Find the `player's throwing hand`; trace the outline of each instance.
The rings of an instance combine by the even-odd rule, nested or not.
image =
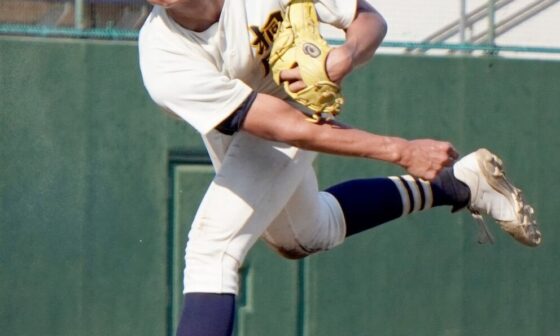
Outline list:
[[[439,141],[428,139],[420,139],[416,140],[408,141],[401,152],[401,157],[398,163],[412,175],[430,181],[434,179],[442,169],[452,165],[459,156],[452,144],[448,142]]]

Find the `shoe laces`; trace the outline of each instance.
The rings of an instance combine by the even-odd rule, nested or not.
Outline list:
[[[478,237],[478,243],[481,244],[486,244],[488,243],[493,244],[495,243],[495,239],[489,230],[482,216],[478,211],[469,209],[471,212],[471,214],[478,224],[479,228]]]

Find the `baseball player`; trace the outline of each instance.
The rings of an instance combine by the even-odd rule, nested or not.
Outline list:
[[[451,143],[428,139],[408,140],[397,137],[374,134],[344,125],[332,119],[310,118],[309,110],[289,97],[310,87],[302,74],[303,63],[278,72],[279,85],[274,81],[269,58],[276,34],[290,7],[307,1],[300,0],[148,0],[154,7],[140,32],[139,43],[140,64],[145,87],[155,102],[164,109],[186,121],[201,134],[216,172],[197,212],[188,237],[184,283],[185,303],[177,335],[227,336],[232,334],[235,308],[235,296],[238,292],[238,270],[250,248],[261,237],[282,256],[295,259],[331,249],[343,242],[345,238],[399,217],[438,206],[450,206],[455,210],[466,208],[478,217],[488,215],[498,222],[502,228],[523,244],[537,246],[541,240],[531,207],[524,203],[521,193],[504,176],[501,160],[487,150],[481,149],[461,159]],[[330,88],[335,90],[352,70],[370,59],[385,36],[386,24],[381,15],[364,0],[315,0],[313,13],[320,21],[344,30],[346,35],[345,43],[329,50],[322,68],[326,71]],[[408,175],[347,181],[319,192],[312,163],[318,152],[385,161],[402,167]],[[302,16],[307,20],[311,13]]]

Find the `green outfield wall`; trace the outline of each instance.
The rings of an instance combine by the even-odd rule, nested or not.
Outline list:
[[[135,43],[45,39],[20,39],[3,37],[0,42],[0,335],[94,336],[172,335],[181,303],[181,273],[185,234],[204,190],[213,173],[199,137],[189,126],[160,112],[142,88]],[[556,218],[559,205],[560,62],[502,59],[498,57],[418,57],[395,55],[380,55],[345,81],[346,105],[340,120],[374,132],[412,138],[435,138],[451,140],[462,154],[484,146],[501,153],[511,178],[523,188],[527,199],[534,204],[544,237],[543,245],[535,250],[519,245],[492,225],[497,242],[490,246],[476,244],[476,224],[466,212],[451,214],[448,209],[437,209],[398,220],[350,239],[343,246],[298,262],[283,260],[259,242],[244,265],[236,333],[240,336],[363,336],[375,335],[510,336],[551,336],[560,334],[560,230]],[[399,169],[383,163],[321,155],[316,165],[322,187],[347,179],[402,173]]]

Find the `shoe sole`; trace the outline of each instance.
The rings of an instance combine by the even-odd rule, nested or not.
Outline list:
[[[522,191],[509,182],[505,175],[505,170],[501,159],[486,149],[479,149],[476,153],[476,158],[479,166],[483,174],[491,187],[501,194],[507,197],[512,204],[514,204],[516,216],[516,221],[497,221],[501,228],[523,244],[530,246],[538,246],[541,242],[541,234],[534,216],[534,211],[532,207],[524,202]]]

